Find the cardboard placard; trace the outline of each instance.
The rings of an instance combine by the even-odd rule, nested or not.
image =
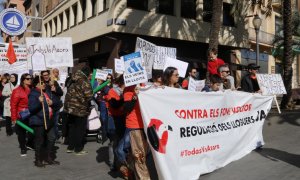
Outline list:
[[[185,77],[188,66],[188,63],[169,57],[166,57],[166,61],[165,63],[164,70],[168,67],[174,67],[178,69],[179,76],[181,77]]]
[[[286,90],[281,76],[280,74],[256,74],[257,79],[258,83],[263,95],[273,95],[286,94]]]

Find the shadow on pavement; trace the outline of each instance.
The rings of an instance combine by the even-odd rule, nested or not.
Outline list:
[[[283,151],[271,148],[263,148],[260,150],[256,150],[257,153],[264,157],[269,159],[273,161],[282,161],[297,167],[300,168],[300,155],[288,153],[288,152]]]
[[[279,120],[278,124],[288,123],[289,124],[296,126],[300,126],[300,111],[298,110],[284,110],[282,113],[282,114],[275,113],[275,112],[271,114],[269,118],[267,118],[268,125],[271,125],[270,118],[273,116],[278,116],[279,118]]]

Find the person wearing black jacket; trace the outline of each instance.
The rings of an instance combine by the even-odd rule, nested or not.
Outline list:
[[[46,84],[46,89],[49,93],[50,91],[50,99],[53,101],[59,102],[53,108],[53,118],[55,123],[54,126],[55,130],[56,138],[58,138],[58,129],[59,111],[60,109],[63,105],[61,98],[63,96],[63,92],[57,81],[51,79],[50,77],[50,73],[47,69],[46,71],[41,71],[41,74],[43,82]]]
[[[242,78],[241,83],[241,90],[246,92],[253,93],[260,93],[261,91],[258,84],[256,77],[256,73],[257,73],[260,67],[253,63],[251,63],[247,65],[248,73]]]
[[[30,92],[29,96],[28,107],[30,113],[29,124],[34,129],[35,135],[35,166],[40,167],[44,167],[42,155],[46,152],[47,156],[45,160],[49,165],[55,164],[59,164],[59,162],[54,160],[52,152],[56,138],[55,133],[54,125],[55,123],[53,119],[53,107],[57,107],[60,102],[55,99],[51,100],[50,98],[51,92],[46,89],[46,85],[42,80],[41,84],[38,76],[33,79],[33,88]],[[45,142],[45,137],[47,137],[46,147],[46,151],[43,151],[43,145]],[[44,104],[44,110],[42,109]],[[42,94],[40,93],[42,89]],[[46,127],[45,125],[46,122]]]

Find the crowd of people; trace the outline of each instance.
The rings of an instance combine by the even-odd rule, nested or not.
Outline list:
[[[91,84],[91,70],[89,66],[85,65],[68,77],[63,87],[56,81],[60,78],[58,69],[47,70],[33,76],[27,73],[23,74],[18,85],[18,74],[3,74],[1,77],[0,89],[1,95],[0,101],[1,107],[1,114],[5,120],[6,124],[6,132],[7,136],[11,136],[14,132],[13,127],[14,125],[18,139],[21,156],[26,156],[28,149],[35,149],[35,166],[40,167],[45,167],[45,164],[56,165],[61,163],[54,159],[54,149],[55,141],[61,136],[68,145],[66,149],[66,153],[73,153],[76,155],[85,155],[89,152],[84,148],[87,126],[87,120],[91,110],[92,101],[97,104],[97,110],[100,115],[101,126],[100,131],[101,137],[100,142],[109,141],[108,146],[109,166],[112,171],[119,170],[123,175],[126,180],[134,177],[137,179],[150,179],[150,175],[146,163],[149,150],[146,138],[138,100],[138,93],[144,84],[125,87],[123,75],[115,77],[110,73],[107,77],[108,84],[98,92],[93,92],[93,89],[106,82],[103,80],[98,80]],[[215,50],[212,50],[209,54],[208,70],[211,76],[208,84],[201,90],[207,92],[229,90],[240,90],[252,93],[260,93],[255,74],[260,67],[253,64],[248,64],[248,72],[242,79],[240,88],[236,88],[234,79],[230,74],[229,64],[225,64],[223,60],[218,58]],[[180,81],[178,70],[174,67],[169,67],[164,70],[153,70],[152,74],[151,85],[157,87],[162,86],[166,86],[174,88],[188,89],[190,78],[197,80],[197,69],[193,67],[189,67],[186,78]],[[34,130],[34,134],[29,133],[15,122],[18,120],[21,121]],[[59,122],[63,123],[62,134],[59,133],[58,126]]]

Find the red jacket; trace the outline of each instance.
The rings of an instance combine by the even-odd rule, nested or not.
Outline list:
[[[208,63],[208,70],[211,75],[216,74],[218,74],[217,70],[219,66],[223,65],[225,64],[223,60],[218,58],[216,58],[216,59],[212,61],[213,60],[209,60]]]
[[[11,111],[11,120],[14,121],[15,121],[20,118],[19,113],[20,112],[26,109],[28,109],[28,96],[30,92],[30,89],[28,88],[24,88],[20,86],[17,87],[17,88],[12,91],[11,100],[10,99]]]

